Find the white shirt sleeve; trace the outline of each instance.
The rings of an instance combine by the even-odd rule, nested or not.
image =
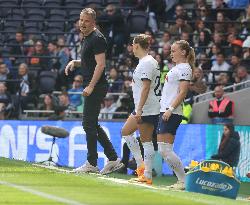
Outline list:
[[[149,62],[145,62],[143,65],[143,69],[141,73],[141,80],[143,79],[147,79],[152,81],[153,79],[153,75],[154,77],[153,72],[154,68],[153,70],[153,64],[152,64]]]
[[[181,80],[190,81],[192,77],[192,69],[189,67],[182,67],[182,68],[178,70],[178,80],[181,81]]]

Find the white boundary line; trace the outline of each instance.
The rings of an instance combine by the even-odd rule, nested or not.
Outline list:
[[[101,179],[111,181],[115,183],[130,185],[138,186],[148,188],[148,189],[161,190],[171,191],[178,192],[182,192],[184,191],[178,190],[171,190],[165,186],[166,187],[154,186],[141,183],[135,183],[128,181],[130,180],[116,178],[104,176],[100,177],[97,178]]]
[[[110,177],[109,176],[96,173],[89,173],[87,174],[94,175],[98,178],[103,180],[107,180],[113,182],[113,183],[131,185],[138,186],[150,189],[156,190],[160,190],[176,192],[187,192],[185,191],[175,190],[171,190],[166,187],[158,186],[152,186],[144,184],[132,183],[130,182],[126,179],[122,179],[118,178]],[[75,173],[70,170],[65,170],[65,169],[52,166],[43,165],[34,163],[33,165],[39,167],[45,168],[57,171],[67,173],[71,173],[78,174],[76,173]],[[237,197],[236,200],[237,201],[248,201],[246,202],[250,201],[241,197]],[[213,205],[213,203],[207,202],[202,201],[204,203]],[[193,198],[193,200],[197,202],[201,202],[201,201]]]
[[[63,198],[53,195],[42,192],[29,188],[28,188],[24,186],[11,183],[4,181],[0,181],[0,185],[4,185],[10,187],[15,188],[22,191],[39,196],[45,198],[59,202],[70,205],[88,205],[75,201]]]
[[[139,186],[142,187],[155,190],[169,191],[174,192],[181,192],[192,193],[190,192],[178,190],[172,190],[166,187],[158,186],[152,186],[144,184],[134,183],[127,181],[129,180],[116,178],[105,176],[101,176],[103,177],[97,177],[100,179],[107,180],[115,183],[129,185]],[[191,197],[193,201],[198,202],[200,202],[205,203],[210,205],[214,205],[214,202],[204,201],[203,200]],[[235,201],[245,201],[249,202],[250,201],[245,198],[239,197],[237,197]],[[183,197],[184,200],[187,197]],[[198,193],[196,194],[200,194],[202,193]],[[211,194],[210,196],[212,196]]]

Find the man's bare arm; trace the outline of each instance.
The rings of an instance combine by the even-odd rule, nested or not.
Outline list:
[[[96,65],[93,76],[89,84],[90,87],[95,87],[96,84],[100,78],[102,74],[105,67],[105,53],[102,53],[95,55],[95,59],[97,64]]]

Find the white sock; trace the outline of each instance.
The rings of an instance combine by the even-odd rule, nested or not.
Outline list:
[[[152,179],[152,174],[153,162],[155,153],[152,141],[150,142],[146,142],[142,143],[144,150],[144,161],[145,167],[144,176],[147,178]]]
[[[127,136],[123,136],[123,137],[125,140],[127,144],[127,145],[129,148],[136,161],[137,165],[137,167],[141,166],[143,163],[143,159],[142,157],[140,148],[139,143],[136,138],[131,135]]]
[[[180,159],[173,150],[173,145],[168,143],[160,142],[158,142],[158,150],[160,154],[161,154],[163,158],[169,165],[175,173],[179,181],[184,182],[185,180],[185,176],[184,167]]]

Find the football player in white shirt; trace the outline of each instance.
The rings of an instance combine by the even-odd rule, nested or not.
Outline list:
[[[135,106],[135,110],[129,117],[125,123],[122,129],[122,135],[135,159],[137,164],[137,171],[138,178],[131,180],[137,182],[152,185],[152,165],[155,151],[153,146],[152,139],[153,132],[155,128],[157,128],[160,111],[160,98],[161,94],[160,77],[160,72],[158,64],[156,60],[150,55],[148,55],[148,52],[150,44],[150,36],[144,34],[140,34],[135,37],[133,41],[133,51],[135,56],[139,58],[139,63],[136,68],[133,74],[133,81],[132,86],[134,102]],[[133,134],[138,128],[141,140],[144,150],[144,163],[143,160],[138,142],[133,136]]]
[[[170,188],[180,190],[184,190],[185,173],[183,165],[180,159],[173,150],[173,145],[177,128],[178,128],[182,120],[182,109],[181,104],[185,98],[188,91],[189,84],[192,76],[192,69],[194,68],[195,56],[194,49],[190,47],[188,42],[184,40],[180,40],[175,42],[171,47],[171,56],[172,60],[176,65],[170,70],[166,76],[161,99],[161,105],[157,139],[158,143],[158,150],[164,159],[174,171],[178,179],[177,183],[168,187]]]

